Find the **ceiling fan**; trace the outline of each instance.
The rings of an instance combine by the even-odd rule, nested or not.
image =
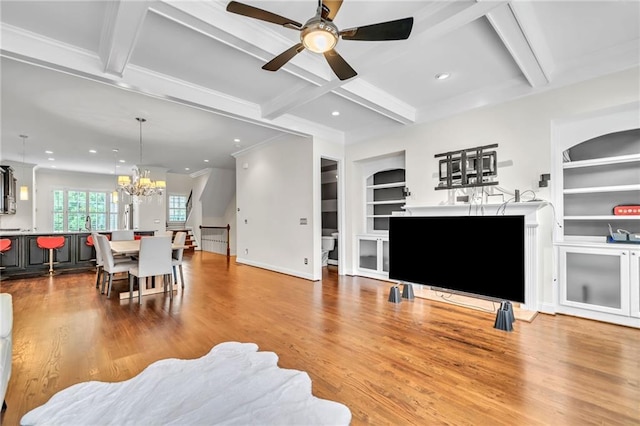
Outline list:
[[[264,65],[262,69],[273,71],[277,71],[295,56],[306,48],[310,51],[323,54],[329,65],[340,80],[345,80],[353,77],[358,74],[334,49],[339,39],[367,41],[403,40],[408,38],[411,32],[413,24],[412,17],[347,29],[339,31],[333,22],[343,2],[342,0],[319,0],[316,14],[304,24],[258,8],[234,1],[228,4],[226,10],[230,12],[276,24],[288,28],[300,31],[300,42],[280,54]]]

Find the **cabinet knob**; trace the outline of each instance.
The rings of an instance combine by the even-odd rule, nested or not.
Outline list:
[[[626,252],[622,252],[622,254],[624,257],[627,253]]]

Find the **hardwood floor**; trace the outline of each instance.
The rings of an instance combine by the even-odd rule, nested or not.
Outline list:
[[[94,288],[94,275],[87,273],[1,282],[2,291],[14,295],[13,370],[6,397],[8,406],[1,424],[15,426],[26,412],[46,402],[55,392],[86,380],[119,381],[129,379],[153,362],[167,357],[196,358],[206,354],[214,345],[226,341],[256,342],[261,350],[277,353],[280,367],[307,371],[312,380],[314,395],[346,404],[353,414],[352,425],[420,425],[443,424],[468,425],[583,425],[587,424],[632,425],[640,424],[640,330],[565,316],[538,315],[532,323],[517,321],[513,333],[493,329],[494,314],[424,299],[393,304],[387,301],[390,283],[358,277],[338,277],[333,266],[326,270],[322,281],[314,282],[230,262],[224,256],[198,252],[185,257],[186,290],[177,292],[172,304],[164,294],[143,297],[143,303],[120,301],[115,293],[108,299]],[[120,287],[124,292],[127,283],[121,280]]]

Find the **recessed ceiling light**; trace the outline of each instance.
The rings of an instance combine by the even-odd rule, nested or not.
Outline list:
[[[127,161],[123,159],[120,159],[119,161],[120,163],[124,163]]]
[[[440,73],[435,75],[435,78],[439,80],[443,80],[449,78],[451,74],[449,73]]]
[[[340,112],[338,111],[334,111],[330,114],[333,116],[339,116],[340,114]]]
[[[207,163],[210,161],[207,159],[205,159],[204,162]]]
[[[94,154],[98,152],[97,151],[93,149],[90,149],[89,152]]]
[[[56,165],[51,165],[51,168],[56,168]]]
[[[55,161],[55,158],[49,157],[48,160],[51,161]]]
[[[237,143],[241,141],[240,140],[239,138],[235,138],[233,141]]]
[[[47,154],[53,154],[53,151],[47,150],[44,152]]]
[[[191,169],[187,167],[187,168],[184,169],[187,171],[189,171]]]

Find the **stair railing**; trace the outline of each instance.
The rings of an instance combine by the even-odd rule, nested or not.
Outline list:
[[[201,250],[217,253],[221,253],[215,247],[226,246],[226,256],[230,257],[230,227],[229,223],[226,227],[214,226],[204,226],[200,225],[201,241]]]

